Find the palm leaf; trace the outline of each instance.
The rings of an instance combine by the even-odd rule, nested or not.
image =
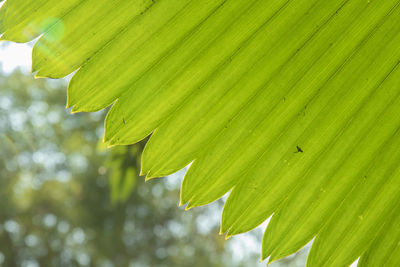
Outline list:
[[[210,203],[231,191],[222,215],[221,232],[229,236],[249,231],[273,215],[263,238],[262,258],[272,261],[294,253],[315,237],[308,261],[308,266],[337,266],[348,265],[360,257],[359,266],[395,266],[400,260],[399,246],[400,236],[399,203],[400,195],[400,86],[400,9],[398,0],[373,1],[365,0],[152,0],[120,1],[98,0],[7,0],[0,11],[0,32],[4,32],[2,40],[27,42],[41,35],[33,50],[33,71],[40,77],[60,78],[78,70],[70,81],[67,106],[74,112],[96,111],[112,105],[106,120],[105,140],[110,145],[124,145],[137,142],[151,135],[143,155],[142,172],[148,179],[168,175],[192,163],[182,183],[181,202],[189,208]]]

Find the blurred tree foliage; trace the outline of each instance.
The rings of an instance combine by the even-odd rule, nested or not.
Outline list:
[[[145,184],[143,177],[137,177],[140,156],[144,142],[131,146],[106,149],[100,140],[103,133],[104,112],[69,115],[65,108],[65,83],[51,80],[35,80],[29,75],[17,71],[8,76],[0,73],[0,263],[5,266],[232,266],[257,266],[259,247],[239,260],[225,247],[231,244],[218,235],[219,212],[206,207],[187,212],[177,207],[179,182],[178,176]],[[299,257],[285,259],[287,266],[294,266]]]

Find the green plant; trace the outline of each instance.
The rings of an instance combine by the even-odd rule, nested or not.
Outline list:
[[[222,200],[211,207],[204,207],[187,212],[177,208],[179,193],[179,174],[164,181],[152,181],[145,183],[136,170],[140,168],[140,155],[146,142],[128,146],[116,146],[108,150],[98,137],[103,130],[100,122],[104,119],[105,112],[69,115],[64,109],[66,84],[63,80],[34,79],[28,74],[16,71],[11,74],[0,74],[0,163],[0,266],[55,266],[59,267],[84,266],[114,267],[125,266],[146,267],[150,266],[165,267],[224,267],[244,267],[257,265],[257,252],[253,249],[244,253],[241,258],[231,257],[234,246],[239,244],[238,239],[226,243],[223,237],[215,234],[219,225],[215,217],[222,208]],[[299,260],[304,261],[303,254],[289,259],[292,263]],[[262,241],[253,233],[255,240]],[[287,266],[278,263],[274,266]]]
[[[68,106],[73,112],[94,111],[113,105],[106,119],[105,140],[109,145],[124,145],[138,142],[151,134],[143,155],[142,172],[148,179],[168,175],[192,163],[182,185],[181,202],[189,208],[210,203],[231,190],[222,215],[221,232],[229,236],[249,231],[273,215],[264,237],[262,258],[270,257],[271,261],[287,256],[299,249],[316,236],[308,261],[308,266],[337,266],[348,265],[361,256],[359,266],[395,266],[400,260],[398,245],[400,238],[399,223],[400,177],[399,173],[400,79],[398,64],[400,59],[400,1],[334,0],[327,1],[307,0],[140,0],[135,1],[83,0],[8,0],[0,11],[0,30],[3,40],[27,42],[43,33],[33,49],[33,71],[39,77],[59,78],[78,70],[72,78],[68,90]]]

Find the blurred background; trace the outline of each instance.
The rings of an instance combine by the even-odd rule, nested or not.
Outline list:
[[[265,224],[254,231],[226,240],[218,234],[223,199],[210,205],[186,211],[179,206],[179,189],[185,170],[165,178],[144,182],[144,177],[138,177],[141,152],[145,143],[108,149],[102,142],[103,122],[106,111],[72,115],[65,109],[67,80],[34,79],[29,72],[30,46],[1,42],[0,47],[0,253],[0,266],[139,266],[265,266],[267,262],[259,263],[261,240]],[[269,266],[305,266],[307,248],[294,255]]]

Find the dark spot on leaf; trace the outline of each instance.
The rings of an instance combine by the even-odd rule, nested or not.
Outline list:
[[[297,150],[295,153],[303,153],[303,150],[298,146],[296,146]]]

